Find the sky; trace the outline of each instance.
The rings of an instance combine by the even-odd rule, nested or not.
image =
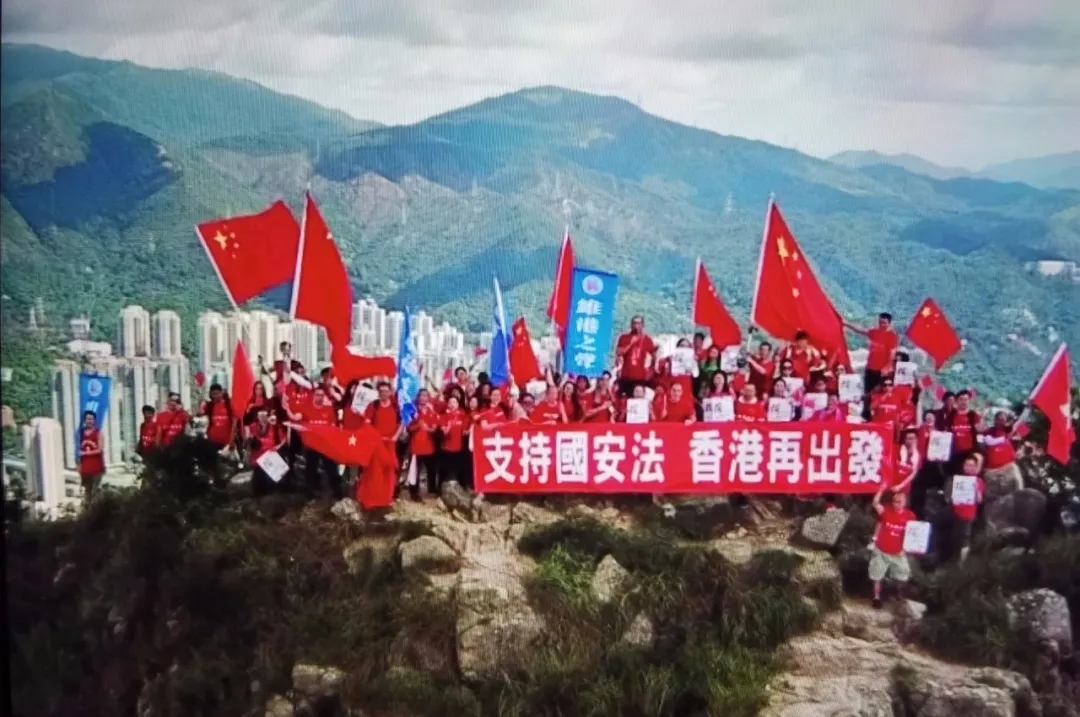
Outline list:
[[[165,68],[193,67],[221,71],[386,124],[408,123],[488,97],[532,86],[553,85],[622,97],[659,116],[727,134],[760,139],[821,157],[852,148],[916,154],[941,164],[976,169],[991,163],[1080,149],[1080,2],[1073,0],[523,0],[221,0],[189,4],[167,0],[5,0],[2,7],[3,41],[34,42],[83,54]]]

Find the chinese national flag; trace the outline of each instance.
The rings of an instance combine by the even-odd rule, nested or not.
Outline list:
[[[1047,442],[1046,453],[1064,464],[1068,462],[1071,449],[1076,437],[1071,414],[1071,395],[1070,362],[1067,348],[1063,343],[1054,356],[1028,401],[1046,416],[1050,424]]]
[[[363,470],[357,489],[357,501],[366,509],[386,507],[392,504],[398,466],[396,457],[372,426],[366,425],[354,430],[348,430],[334,426],[322,426],[289,424],[292,429],[297,430],[305,446],[340,464],[360,466]]]
[[[818,282],[805,256],[785,222],[776,204],[770,201],[751,316],[751,323],[780,340],[793,341],[798,330],[806,331],[812,345],[836,356],[838,363],[849,366],[850,362],[842,319]]]
[[[569,321],[572,283],[572,277],[574,266],[574,254],[570,236],[568,230],[564,236],[557,263],[555,281],[552,292],[549,298],[546,314],[558,328],[560,341],[564,340]]]
[[[300,228],[288,207],[281,201],[276,201],[266,210],[258,214],[214,220],[197,225],[195,230],[211,261],[233,306],[238,306],[274,287],[290,281],[294,275]]]
[[[391,378],[397,375],[396,363],[392,357],[367,357],[353,353],[352,349],[346,347],[332,346],[331,361],[333,367],[334,375],[342,386],[347,386],[350,382],[375,377]]]
[[[961,351],[962,346],[960,338],[939,307],[933,299],[927,298],[917,311],[905,333],[914,345],[923,350],[934,360],[935,368],[938,370],[951,358]]]
[[[531,380],[543,378],[543,373],[540,368],[538,359],[533,349],[529,332],[524,317],[519,317],[512,326],[512,340],[509,352],[510,371],[515,382],[521,387]]]
[[[722,349],[730,346],[739,345],[742,340],[741,330],[723,304],[713,283],[702,262],[698,259],[696,269],[692,305],[692,320],[695,324],[709,328],[712,343]]]
[[[238,340],[234,352],[230,390],[230,398],[233,415],[237,417],[242,417],[252,396],[256,379],[249,360],[242,342]]]
[[[352,293],[350,281],[344,264],[332,235],[313,198],[308,194],[305,198],[305,208],[295,269],[291,314],[294,319],[305,320],[325,328],[330,342],[335,347],[346,347],[351,339]]]

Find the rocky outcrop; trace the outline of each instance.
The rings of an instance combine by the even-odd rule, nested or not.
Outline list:
[[[1023,489],[1015,491],[986,504],[985,516],[988,533],[991,537],[1000,541],[1018,540],[1023,541],[1038,534],[1047,509],[1047,498],[1045,494],[1035,489]]]
[[[394,552],[395,540],[387,536],[368,536],[349,543],[343,550],[342,557],[350,574],[360,574],[367,565],[377,567],[391,562]]]
[[[463,678],[471,680],[493,675],[520,664],[543,630],[543,623],[529,605],[519,576],[497,572],[482,566],[467,566],[459,573],[456,594],[458,613],[456,627],[458,664]]]
[[[800,529],[800,538],[806,543],[813,546],[831,549],[837,545],[849,519],[849,513],[844,510],[832,508],[819,515],[811,516],[805,519]]]
[[[456,481],[446,481],[440,487],[440,497],[447,510],[452,513],[457,512],[472,523],[479,519],[479,513],[478,504],[482,501],[474,494]]]
[[[345,498],[336,502],[330,509],[331,514],[337,518],[344,521],[356,524],[362,524],[364,520],[359,504],[351,498]]]
[[[413,540],[401,544],[399,552],[402,568],[406,569],[415,568],[426,570],[439,570],[454,566],[458,561],[458,554],[446,543],[435,536],[421,536]]]
[[[593,576],[591,584],[591,591],[594,598],[602,604],[610,603],[624,591],[631,579],[631,575],[628,570],[621,566],[613,556],[607,554],[598,565]]]
[[[539,525],[545,525],[553,523],[560,519],[560,516],[553,512],[546,509],[527,502],[519,502],[514,505],[511,511],[510,520],[510,524]]]
[[[1052,643],[1058,655],[1065,656],[1071,655],[1073,650],[1071,617],[1069,607],[1065,597],[1049,589],[1037,589],[1013,595],[1008,602],[1011,626],[1037,647]]]
[[[653,621],[644,613],[639,613],[630,624],[624,632],[620,639],[622,644],[637,648],[644,649],[649,647],[655,642],[655,627]]]

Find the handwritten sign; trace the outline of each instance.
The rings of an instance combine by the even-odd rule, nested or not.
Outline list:
[[[290,470],[289,466],[277,451],[268,451],[262,455],[255,461],[257,466],[263,470],[272,481],[276,483],[281,481],[282,479]]]
[[[903,545],[903,550],[905,554],[916,555],[924,555],[929,552],[932,527],[929,522],[921,521],[911,521],[906,524]]]
[[[951,496],[951,501],[954,506],[972,506],[977,504],[977,476],[959,475],[953,477]]]
[[[721,396],[719,397],[706,398],[702,400],[703,416],[703,420],[707,423],[712,423],[729,422],[735,420],[734,399],[732,396]]]
[[[741,356],[741,348],[738,346],[730,346],[722,350],[720,358],[720,369],[724,372],[730,374],[738,371],[738,363]]]
[[[838,387],[839,398],[841,402],[849,403],[860,401],[864,394],[864,389],[863,376],[860,374],[850,373],[839,376]]]
[[[673,376],[688,376],[693,374],[696,367],[696,360],[694,350],[689,347],[677,347],[672,354],[671,359],[671,372]]]
[[[899,386],[914,386],[916,381],[917,369],[917,365],[913,362],[898,362],[895,368],[894,385]]]
[[[369,404],[373,402],[378,396],[376,391],[361,384],[357,386],[354,392],[350,406],[351,410],[357,414],[363,414]]]
[[[767,420],[771,422],[788,422],[793,419],[794,409],[792,401],[786,398],[774,398],[769,399],[767,406]]]
[[[626,415],[626,423],[633,424],[643,424],[649,422],[649,400],[645,398],[631,398],[627,400]]]
[[[813,414],[826,408],[828,404],[828,394],[824,393],[807,393],[803,398],[802,405],[803,411],[802,420],[810,420],[813,416]]]
[[[944,462],[950,459],[952,448],[953,434],[948,431],[935,431],[930,432],[928,441],[927,456],[927,460],[937,462]]]

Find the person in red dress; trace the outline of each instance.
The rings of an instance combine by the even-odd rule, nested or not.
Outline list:
[[[867,338],[869,343],[869,350],[864,378],[864,390],[868,395],[875,390],[884,377],[893,375],[895,354],[899,345],[898,337],[892,326],[892,315],[883,311],[878,317],[877,327],[868,330],[845,321],[844,325],[849,329]]]
[[[165,409],[158,414],[155,420],[158,430],[157,445],[168,446],[180,436],[185,433],[191,421],[189,414],[183,408],[181,404],[181,396],[177,393],[169,393]]]
[[[616,365],[619,374],[618,391],[622,396],[632,396],[634,386],[646,384],[655,365],[657,348],[652,338],[645,333],[645,324],[643,316],[634,316],[631,320],[630,331],[619,336],[616,345]]]
[[[874,498],[872,505],[878,516],[877,526],[875,530],[872,553],[869,565],[868,575],[873,584],[873,607],[879,610],[882,606],[882,590],[884,580],[892,578],[903,586],[910,578],[910,568],[904,549],[904,537],[908,523],[917,520],[916,516],[907,506],[907,495],[901,491],[892,492],[888,505],[882,505],[887,488],[883,483]]]
[[[459,402],[459,392],[450,392],[446,401],[446,406],[439,418],[439,429],[443,435],[439,454],[440,458],[440,484],[450,480],[455,480],[464,487],[471,487],[471,473],[464,461],[470,457],[466,450],[466,434],[469,418]]]
[[[258,464],[258,459],[268,452],[282,449],[286,439],[286,432],[276,420],[276,415],[267,408],[263,408],[256,411],[255,421],[250,427],[248,436],[245,442],[248,449],[247,463],[252,466],[252,475],[251,484],[254,497],[258,498],[276,490],[286,488],[289,480],[287,476],[283,481],[286,485],[276,484]]]
[[[144,405],[141,410],[143,418],[139,431],[139,442],[135,453],[145,460],[147,456],[157,445],[158,435],[158,431],[156,423],[155,409],[149,405]]]
[[[99,488],[105,469],[102,441],[96,421],[96,414],[92,411],[86,411],[83,415],[83,423],[79,433],[79,471],[83,492],[84,503],[89,503],[95,496]]]

